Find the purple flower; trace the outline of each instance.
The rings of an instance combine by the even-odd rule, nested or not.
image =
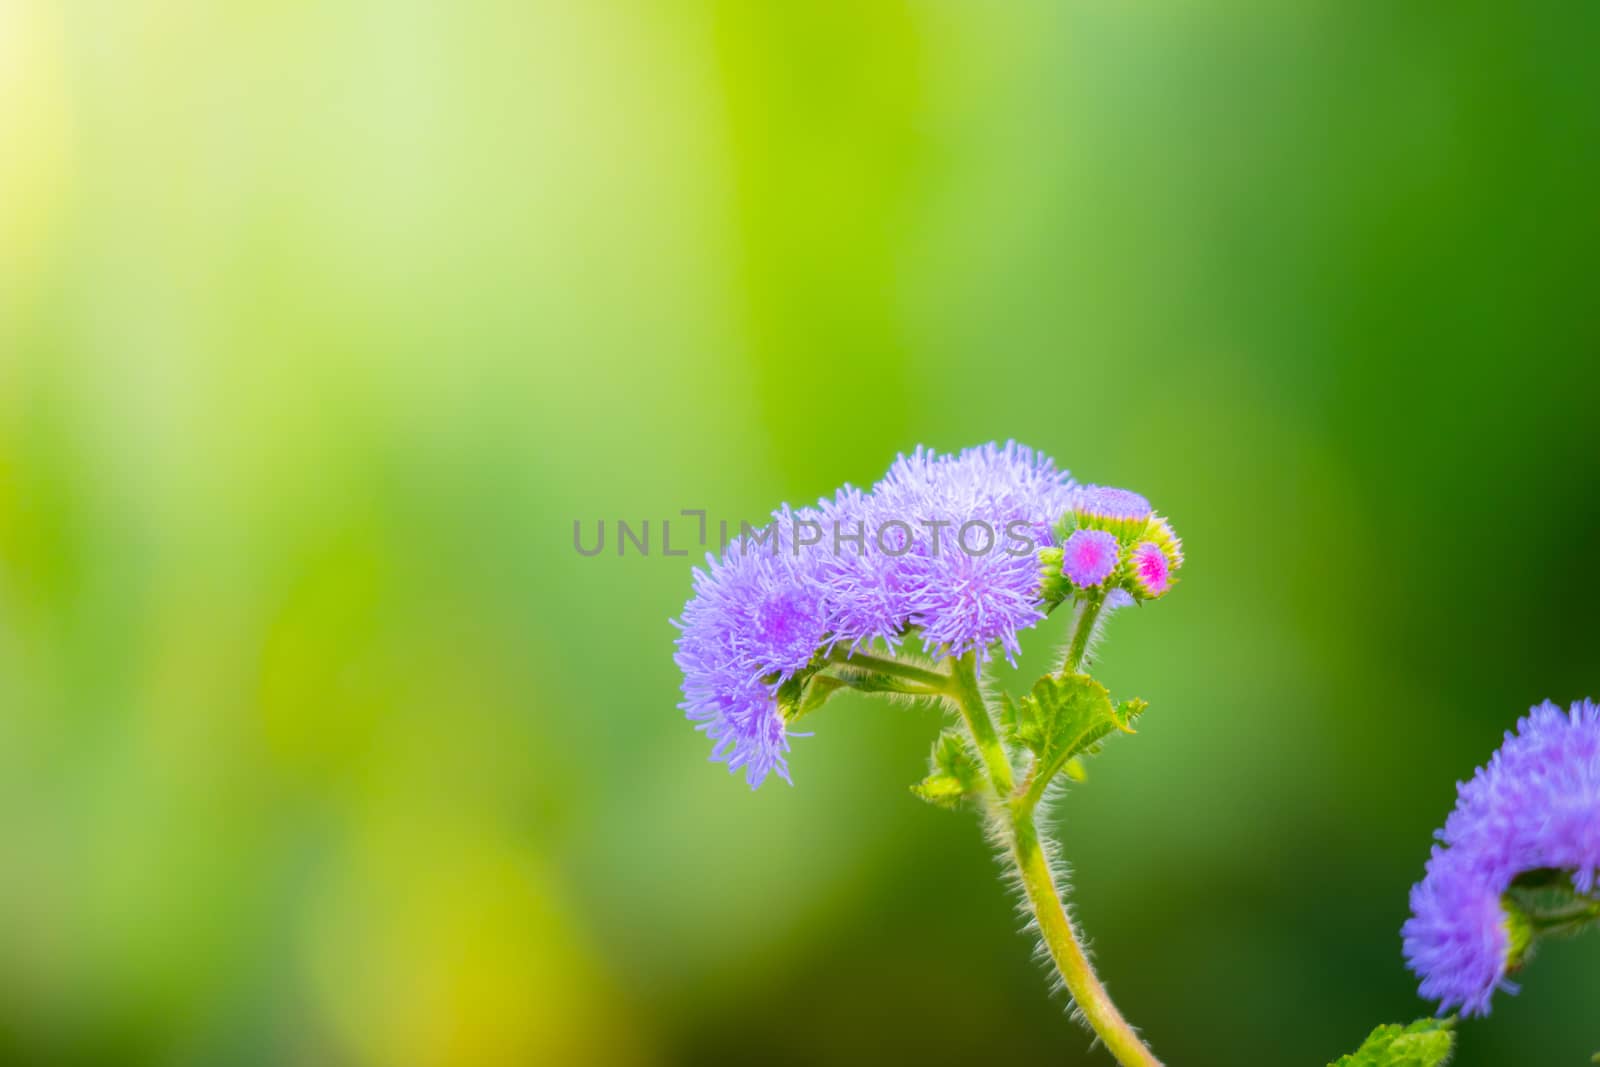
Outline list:
[[[1519,873],[1548,867],[1569,872],[1578,892],[1593,892],[1600,869],[1600,708],[1585,699],[1564,712],[1549,701],[1532,709],[1473,780],[1458,786],[1458,802],[1438,836],[1447,848],[1435,850],[1422,882],[1411,890],[1412,916],[1402,929],[1408,966],[1422,979],[1420,994],[1441,1001],[1441,1011],[1459,1004],[1466,1015],[1487,1013],[1493,989],[1505,986],[1510,941],[1500,900]]]
[[[683,672],[683,709],[715,742],[712,757],[744,771],[753,787],[774,771],[787,780],[788,738],[776,694],[783,683],[815,667],[816,656],[843,643],[852,649],[879,642],[894,650],[913,627],[927,652],[938,655],[987,654],[998,645],[1010,660],[1020,649],[1019,634],[1045,618],[1039,549],[1055,547],[1054,532],[1069,510],[1106,524],[1128,523],[1156,534],[1148,502],[1127,490],[1079,488],[1049,458],[1012,441],[943,454],[922,447],[900,456],[869,493],[847,485],[813,509],[779,508],[770,526],[734,542],[694,576],[694,593],[679,619],[676,661]],[[1123,543],[1109,527],[1076,530],[1060,572],[1081,586],[1102,585],[1116,572]],[[1108,592],[1109,607],[1132,601],[1119,587]]]
[[[1570,869],[1579,892],[1592,892],[1600,866],[1600,707],[1585,699],[1564,712],[1549,701],[1532,709],[1473,780],[1459,787],[1457,804],[1440,836],[1449,846],[1471,850],[1489,864],[1491,874],[1515,874],[1538,866]]]
[[[1411,889],[1410,900],[1413,916],[1403,927],[1404,949],[1410,969],[1421,977],[1420,996],[1440,1001],[1442,1012],[1460,1004],[1464,1016],[1487,1014],[1491,996],[1498,987],[1516,991],[1506,980],[1510,939],[1506,915],[1499,900],[1501,891],[1485,880],[1464,851],[1435,847],[1426,868],[1425,879]]]
[[[912,613],[910,579],[895,563],[895,556],[905,549],[909,534],[896,527],[880,528],[879,509],[872,497],[847,484],[831,499],[818,503],[825,540],[816,556],[815,574],[823,589],[828,615],[828,627],[836,641],[846,641],[855,649],[876,639],[895,649]]]
[[[1102,584],[1115,568],[1119,558],[1119,545],[1115,536],[1106,531],[1081,529],[1071,534],[1063,548],[1062,573],[1078,587],[1096,587]]]
[[[1070,503],[1071,481],[1050,459],[1014,442],[970,448],[957,455],[942,455],[923,448],[899,457],[873,491],[870,524],[894,537],[894,549],[878,553],[883,583],[896,589],[907,624],[919,627],[926,649],[957,655],[999,644],[1010,659],[1021,649],[1017,634],[1043,620],[1036,549],[1050,545],[1053,523]]]
[[[708,555],[708,569],[694,571],[694,593],[676,624],[680,630],[675,659],[683,674],[684,711],[716,742],[712,758],[727,761],[731,769],[743,768],[753,788],[772,770],[787,779],[785,726],[773,694],[779,684],[807,665],[824,641],[826,620],[822,588],[813,575],[813,554],[794,550],[791,515],[786,510],[758,536],[733,540],[720,560]]]

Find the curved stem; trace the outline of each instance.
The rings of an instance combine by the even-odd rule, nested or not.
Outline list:
[[[851,652],[848,648],[840,646],[834,648],[828,657],[830,662],[912,681],[942,693],[948,691],[951,684],[951,678],[946,674],[897,659],[878,656],[860,652]]]
[[[1081,1013],[1109,1051],[1123,1067],[1162,1067],[1159,1062],[1116,1008],[1078,941],[1042,849],[1033,814],[1041,788],[1029,787],[1024,794],[1012,802],[1013,780],[1010,760],[995,728],[977,684],[975,654],[951,659],[950,692],[969,729],[988,770],[990,782],[998,802],[996,812],[1004,817],[1019,877],[1050,956]],[[1087,610],[1079,626],[1092,629],[1094,619]]]
[[[1042,850],[1031,807],[1021,804],[1009,809],[1012,852],[1025,891],[1047,949],[1076,1005],[1117,1062],[1125,1067],[1160,1067],[1160,1063],[1114,1004],[1077,939]]]

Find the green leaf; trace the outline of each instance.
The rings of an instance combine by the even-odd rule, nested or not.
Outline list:
[[[1131,700],[1114,707],[1106,688],[1085,674],[1045,676],[1038,681],[1028,696],[1014,706],[1007,698],[1002,705],[1001,721],[1013,743],[1030,749],[1038,759],[1040,774],[1047,780],[1072,759],[1097,752],[1106,738],[1115,731],[1133,733],[1131,722],[1148,707],[1143,700]]]
[[[965,797],[981,792],[985,784],[981,765],[969,749],[962,735],[954,731],[945,731],[935,743],[931,757],[932,773],[921,782],[911,787],[913,793],[925,800],[941,807],[956,808]]]
[[[1447,1062],[1454,1048],[1454,1017],[1445,1019],[1429,1018],[1418,1020],[1408,1025],[1386,1024],[1376,1028],[1357,1051],[1338,1060],[1329,1067],[1440,1067]]]

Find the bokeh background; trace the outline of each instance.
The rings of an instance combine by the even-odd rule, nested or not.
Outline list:
[[[1172,1064],[1323,1064],[1381,1022],[1427,1013],[1402,965],[1397,927],[1453,790],[1532,702],[1600,694],[1600,325],[1594,294],[1600,234],[1600,17],[1589,5],[1326,3],[373,3],[0,0],[0,1059],[14,1063],[343,1065],[1108,1062],[1049,994],[974,823],[914,800],[938,714],[842,697],[793,750],[794,783],[748,791],[681,717],[669,622],[689,591],[689,561],[661,555],[660,521],[690,507],[735,522],[877,477],[898,450],[1015,437],[1055,455],[1081,479],[1136,487],[1175,519],[1190,560],[1177,594],[1113,621],[1100,668],[1112,691],[1152,701],[1138,737],[1116,741],[1058,811],[1081,918],[1119,1002]],[[1459,1065],[1584,1063],[1599,1046],[1600,940],[1555,944],[1464,1038]],[[578,556],[572,526],[652,521],[652,554]],[[1059,621],[1028,638],[1017,691],[1048,664]]]

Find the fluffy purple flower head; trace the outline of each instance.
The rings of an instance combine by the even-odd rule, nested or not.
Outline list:
[[[1079,529],[1071,534],[1063,547],[1062,573],[1078,587],[1096,587],[1102,584],[1115,568],[1119,559],[1119,544],[1115,536],[1104,530]]]
[[[1018,633],[1042,621],[1036,549],[1050,545],[1053,522],[1068,506],[1072,484],[1050,459],[1014,442],[970,448],[954,456],[921,448],[898,458],[872,492],[871,526],[890,533],[894,548],[876,553],[884,582],[898,591],[906,624],[920,627],[925,647],[957,655],[999,644],[1009,659],[1020,650]]]
[[[1421,977],[1420,996],[1441,1002],[1441,1013],[1458,1004],[1465,1016],[1488,1014],[1490,998],[1496,989],[1516,990],[1506,979],[1511,939],[1499,892],[1474,869],[1470,857],[1453,849],[1447,851],[1436,846],[1428,863],[1424,880],[1411,888],[1410,901],[1413,917],[1403,926],[1404,948],[1409,968]]]
[[[1600,868],[1600,707],[1585,699],[1564,711],[1549,701],[1530,710],[1483,769],[1458,789],[1458,801],[1440,836],[1446,844],[1472,851],[1487,866],[1487,874],[1512,875],[1538,867],[1568,869],[1579,892],[1593,891]]]
[[[771,771],[787,779],[785,726],[774,695],[777,685],[807,665],[823,642],[827,630],[822,586],[814,579],[814,554],[796,551],[787,510],[761,536],[734,539],[720,559],[707,555],[708,569],[694,571],[694,593],[676,624],[681,630],[675,660],[682,671],[684,700],[679,706],[716,742],[712,758],[728,762],[730,769],[744,768],[753,788]]]
[[[1421,979],[1421,995],[1441,1001],[1441,1011],[1460,1004],[1465,1015],[1486,1013],[1494,988],[1504,987],[1510,944],[1500,899],[1520,873],[1547,868],[1567,871],[1578,892],[1593,892],[1600,869],[1600,707],[1585,699],[1564,712],[1549,701],[1532,709],[1472,780],[1459,786],[1457,804],[1438,836],[1446,848],[1436,849],[1423,879],[1410,894],[1413,914],[1402,929],[1407,964]]]
[[[907,547],[908,533],[897,528],[879,529],[879,509],[872,497],[847,484],[830,499],[821,500],[818,510],[825,533],[816,555],[815,574],[822,586],[828,612],[828,628],[836,641],[847,641],[853,649],[877,640],[895,649],[911,613],[908,577],[893,559]]]

